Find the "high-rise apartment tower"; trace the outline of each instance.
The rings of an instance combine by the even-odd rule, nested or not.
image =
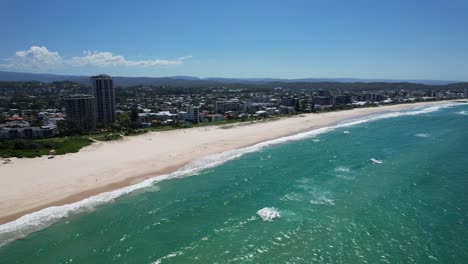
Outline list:
[[[64,101],[66,112],[67,118],[66,118],[68,125],[69,129],[70,129],[82,132],[87,132],[92,131],[96,129],[96,117],[95,100],[92,96],[88,95],[73,95],[64,97]]]
[[[115,92],[112,77],[108,75],[103,74],[91,77],[91,81],[93,90],[93,95],[95,99],[96,103],[96,114],[98,123],[103,125],[113,123],[116,121],[115,98]]]

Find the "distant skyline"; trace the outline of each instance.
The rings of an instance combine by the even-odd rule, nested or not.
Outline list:
[[[468,81],[468,15],[468,1],[438,1],[434,0],[418,1],[374,1],[368,0],[346,1],[293,0],[289,1],[213,1],[48,1],[5,0],[0,3],[2,42],[0,46],[0,71],[12,71],[80,75],[106,73],[116,76],[147,76],[151,77],[174,76],[221,77],[232,78],[344,78],[445,80]]]

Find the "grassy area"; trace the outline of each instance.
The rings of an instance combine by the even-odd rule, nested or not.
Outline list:
[[[88,137],[94,140],[101,141],[110,141],[117,140],[123,138],[121,134],[119,133],[102,133],[100,134],[96,134]]]
[[[156,126],[154,127],[149,127],[144,129],[148,129],[146,130],[154,132],[163,131],[168,131],[173,130],[180,129],[183,127],[179,128],[171,126]]]
[[[236,123],[253,121],[256,119],[227,119],[229,120],[216,121],[210,122],[206,122],[190,125],[193,127],[201,127],[210,126],[221,125],[232,124]]]
[[[0,142],[0,157],[5,158],[13,157],[24,158],[30,158],[37,157],[45,155],[49,155],[51,150],[55,150],[55,155],[62,155],[68,153],[73,153],[77,152],[82,148],[91,144],[92,144],[92,140],[85,137],[79,136],[74,137],[60,137],[54,138],[33,140],[23,139],[19,139],[8,141]]]

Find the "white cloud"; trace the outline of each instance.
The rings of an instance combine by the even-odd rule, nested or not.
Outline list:
[[[66,67],[82,67],[86,66],[107,67],[152,67],[168,65],[178,65],[183,64],[183,61],[192,57],[191,55],[189,56],[180,57],[174,60],[163,60],[159,59],[155,60],[127,60],[123,55],[115,55],[110,52],[88,51],[84,51],[82,56],[76,56],[69,59],[65,59],[60,56],[59,52],[49,51],[47,47],[41,46],[32,46],[29,50],[17,51],[12,58],[5,59],[6,64],[0,64],[0,68],[6,68],[10,70],[45,70],[53,68]]]
[[[95,66],[141,66],[145,67],[167,65],[175,65],[182,64],[184,59],[189,57],[182,57],[176,60],[137,60],[139,61],[132,60],[128,60],[123,56],[119,55],[115,55],[110,52],[97,52],[85,51],[83,56],[71,58],[71,65],[76,66],[90,65]]]
[[[49,51],[47,47],[41,46],[31,46],[30,49],[26,50],[17,51],[14,56],[5,60],[7,64],[1,64],[0,66],[3,68],[25,70],[23,69],[35,70],[48,69],[55,66],[62,64],[63,60],[59,53],[53,51]]]
[[[191,55],[187,55],[189,56],[184,56],[177,59],[180,61],[181,61],[192,58],[194,56]]]

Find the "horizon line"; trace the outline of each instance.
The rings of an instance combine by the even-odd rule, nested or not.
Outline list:
[[[270,79],[275,80],[281,80],[292,81],[296,80],[317,79],[342,80],[340,79],[363,80],[369,81],[388,82],[408,82],[423,81],[436,82],[459,83],[463,83],[468,82],[468,80],[451,80],[435,79],[413,78],[404,78],[400,79],[392,78],[370,78],[348,77],[304,77],[292,78],[270,77],[221,77],[217,76],[209,77],[202,77],[191,75],[182,75],[160,76],[132,76],[114,75],[106,73],[82,74],[64,74],[58,73],[36,72],[7,71],[0,71],[4,73],[30,74],[45,75],[66,76],[85,77],[89,77],[100,74],[105,74],[109,75],[114,78],[172,78],[177,79],[178,77],[182,78],[185,77],[196,78],[200,80],[215,79],[221,79],[254,80],[266,80]]]

